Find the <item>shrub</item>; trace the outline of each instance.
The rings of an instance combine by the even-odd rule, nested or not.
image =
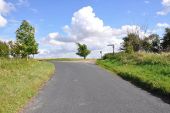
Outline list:
[[[5,58],[9,57],[9,48],[7,43],[0,41],[0,57],[5,57]]]
[[[105,60],[106,59],[113,59],[114,58],[114,54],[112,53],[108,53],[106,54],[101,58]]]

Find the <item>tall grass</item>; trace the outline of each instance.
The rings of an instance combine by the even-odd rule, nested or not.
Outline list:
[[[19,60],[9,59],[0,59],[0,113],[17,113],[24,104],[37,93],[38,90],[43,83],[48,80],[54,71],[54,65],[50,63],[45,62],[41,62],[33,60],[29,60],[29,61],[18,59]]]
[[[170,97],[170,54],[166,53],[159,54],[149,53],[141,53],[129,54],[123,53],[120,53],[116,54],[111,58],[103,60],[98,60],[97,63],[98,64],[106,68],[115,72],[123,78],[132,82],[133,83],[142,87],[157,94]]]

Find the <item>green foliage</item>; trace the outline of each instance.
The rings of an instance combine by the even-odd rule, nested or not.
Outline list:
[[[136,52],[141,51],[145,50],[143,51],[150,52],[157,52],[157,53],[161,51],[160,40],[160,39],[159,35],[155,34],[151,34],[150,36],[143,38],[145,39],[140,39],[139,35],[134,33],[129,33],[127,37],[123,38],[124,42],[123,43],[123,48],[120,49],[124,50],[127,53],[131,53],[129,54]]]
[[[105,54],[102,58],[103,60],[108,59],[113,59],[114,58],[114,54],[112,53],[109,53]]]
[[[0,57],[3,57],[8,58],[9,56],[9,48],[7,43],[0,41]]]
[[[124,42],[123,41],[123,46],[122,50],[125,50],[125,52],[130,53],[136,52],[140,50],[141,45],[141,41],[140,40],[139,35],[138,35],[134,33],[129,33],[127,37],[123,38]]]
[[[170,28],[166,28],[165,31],[165,32],[162,43],[161,44],[162,47],[164,51],[166,51],[170,52]]]
[[[151,41],[149,37],[145,37],[142,41],[142,46],[143,50],[147,51],[145,52],[150,52],[152,48],[152,46]]]
[[[130,54],[123,52],[118,53],[114,54],[114,56],[109,60],[114,60],[114,59],[118,60],[123,64],[133,64],[137,65],[138,64],[149,65],[153,65],[157,64],[162,65],[169,65],[170,63],[170,54],[166,53],[156,54],[158,53],[152,53],[140,52],[132,54]]]
[[[17,29],[16,34],[17,41],[15,42],[18,44],[15,44],[21,46],[19,47],[21,56],[23,58],[27,57],[32,54],[33,54],[33,55],[38,53],[38,45],[35,40],[35,31],[34,27],[29,24],[26,20],[24,20],[19,28]]]
[[[137,85],[142,87],[150,91],[152,91],[162,95],[167,96],[167,94],[170,98],[170,84],[169,86],[170,80],[170,54],[168,53],[157,54],[151,53],[143,53],[145,52],[139,53],[129,54],[125,53],[121,52],[123,53],[119,53],[115,54],[113,58],[111,59],[102,60],[98,60],[97,63],[98,64],[110,70],[115,72],[125,79],[126,79],[136,84]]]
[[[83,44],[77,43],[78,49],[77,48],[78,52],[76,54],[84,58],[85,60],[86,58],[91,52],[92,51],[88,50],[87,45]]]
[[[11,41],[7,44],[9,44],[10,50],[10,55],[14,58],[20,58],[21,57],[20,53],[21,54],[20,50],[21,52],[21,46],[17,43],[15,43]]]
[[[157,52],[157,53],[161,50],[160,43],[160,39],[159,35],[155,34],[151,34],[149,37],[151,44],[151,52]]]
[[[45,82],[50,78],[53,73],[55,68],[53,64],[46,62],[41,62],[33,60],[29,60],[27,61],[24,59],[0,59],[0,113],[15,113],[19,112],[20,108],[21,110],[25,104],[33,97],[44,83]]]

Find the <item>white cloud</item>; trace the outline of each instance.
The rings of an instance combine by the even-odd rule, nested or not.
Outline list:
[[[4,27],[7,23],[7,19],[3,16],[7,16],[5,15],[7,14],[11,11],[15,9],[14,5],[11,3],[7,2],[4,0],[0,0],[0,27]]]
[[[157,12],[158,15],[162,15],[163,16],[168,14],[169,12],[170,14],[170,0],[162,0],[163,9],[162,10]]]
[[[48,53],[50,52],[46,49],[39,49],[39,51],[38,51],[40,55],[50,54]]]
[[[7,23],[7,21],[4,17],[0,15],[0,27],[4,27]]]
[[[161,28],[165,28],[170,27],[170,24],[166,23],[157,23],[157,27]]]
[[[66,35],[62,35],[57,32],[51,33],[43,40],[43,42],[52,46],[53,48],[55,44],[56,51],[55,49],[55,51],[56,55],[65,53],[70,54],[68,53],[72,54],[75,53],[76,47],[75,43],[78,42],[86,44],[92,50],[92,54],[89,56],[92,57],[100,56],[99,52],[101,49],[104,53],[108,52],[112,52],[112,48],[111,47],[107,47],[108,44],[115,44],[116,46],[116,51],[118,51],[121,45],[122,39],[122,37],[126,35],[129,32],[137,32],[137,30],[142,38],[145,34],[139,26],[135,25],[125,25],[120,28],[113,28],[110,26],[105,26],[103,20],[102,20],[96,16],[94,12],[92,7],[88,6],[86,7],[84,7],[73,14],[73,16],[71,20],[71,24],[70,26],[66,25],[63,29]]]
[[[170,6],[170,0],[162,0],[162,4],[165,6]]]
[[[54,39],[58,37],[59,35],[59,33],[55,32],[53,33],[49,33],[48,37],[51,39]]]
[[[15,9],[14,5],[11,3],[7,2],[4,0],[0,0],[0,14],[3,15],[4,15],[10,12],[10,11]]]

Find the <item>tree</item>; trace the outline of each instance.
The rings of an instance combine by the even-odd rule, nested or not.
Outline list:
[[[160,52],[161,49],[160,44],[160,39],[159,35],[155,34],[152,34],[147,37],[145,37],[142,41],[141,39],[142,43],[142,48],[147,52]]]
[[[21,46],[17,43],[10,41],[8,42],[10,50],[10,55],[14,58],[20,58],[21,56]]]
[[[162,47],[164,51],[170,52],[170,28],[166,28],[165,31],[165,32],[162,43],[161,44]]]
[[[30,54],[31,56],[31,54],[33,55],[38,53],[38,44],[36,43],[35,36],[35,31],[34,27],[29,24],[26,20],[23,20],[22,24],[20,26],[17,30],[16,33],[16,37],[17,39],[16,44],[20,46],[19,49],[20,47],[20,53],[22,58],[28,58]]]
[[[76,54],[84,58],[85,60],[86,58],[91,52],[91,51],[87,49],[87,45],[83,44],[77,43],[78,49],[77,48],[78,52]]]
[[[150,52],[152,47],[151,41],[149,37],[145,37],[142,41],[142,49],[147,52]]]
[[[141,41],[139,37],[140,36],[134,33],[129,33],[127,37],[123,38],[124,42],[123,43],[123,48],[120,49],[125,50],[125,52],[130,53],[136,52],[140,50],[141,46]]]
[[[9,48],[7,43],[0,41],[0,57],[3,57],[8,58],[9,56]]]
[[[34,47],[32,48],[32,52],[33,58],[35,54],[38,54],[38,43],[35,43]]]
[[[151,34],[149,37],[149,38],[151,41],[151,51],[154,52],[159,52],[160,50],[160,39],[159,35],[155,34]]]

